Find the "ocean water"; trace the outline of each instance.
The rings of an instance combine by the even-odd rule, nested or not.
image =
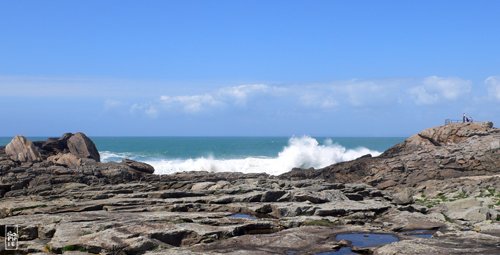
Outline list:
[[[264,172],[270,174],[277,175],[288,171],[295,167],[308,168],[312,167],[319,168],[335,163],[354,159],[367,154],[378,155],[390,147],[404,140],[404,137],[342,137],[336,138],[304,136],[300,137],[91,137],[99,150],[102,162],[121,161],[124,157],[148,163],[155,167],[157,174],[166,174],[184,171],[228,171],[250,173]],[[10,141],[11,137],[0,137],[0,145],[5,145]],[[32,140],[43,140],[47,137],[28,137]]]

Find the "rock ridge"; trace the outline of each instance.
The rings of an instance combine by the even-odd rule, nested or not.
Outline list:
[[[382,189],[390,189],[407,186],[413,187],[424,181],[433,180],[441,180],[466,176],[475,176],[500,174],[500,129],[494,128],[491,122],[484,123],[456,123],[427,129],[410,137],[403,142],[392,147],[377,157],[364,157],[350,161],[336,164],[320,169],[295,169],[279,177],[284,179],[319,178],[329,181],[344,182],[350,183],[355,182],[367,183]]]

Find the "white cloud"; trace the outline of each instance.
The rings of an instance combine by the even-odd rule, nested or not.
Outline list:
[[[322,84],[310,85],[302,87],[292,87],[293,95],[298,97],[300,102],[303,106],[327,109],[349,106],[355,107],[380,106],[395,103],[399,103],[400,88],[402,83],[401,79],[360,80],[354,78],[353,80],[339,81],[327,84]]]
[[[254,107],[256,103],[263,104],[268,104],[270,110],[282,111],[292,109],[307,111],[312,109],[327,110],[351,107],[361,108],[386,107],[415,103],[419,105],[430,105],[444,101],[455,100],[471,94],[471,81],[453,77],[429,76],[421,79],[411,78],[362,80],[355,79],[344,81],[338,81],[322,84],[309,84],[282,86],[275,86],[264,84],[246,84],[234,86],[217,88],[204,93],[194,94],[162,95],[155,101],[144,104],[136,104],[131,107],[131,112],[137,112],[142,111],[153,118],[163,111],[178,112],[193,114],[232,107],[241,108],[249,108]],[[485,81],[490,87],[490,92],[495,98],[500,99],[500,79],[496,77],[490,77]],[[263,96],[268,97],[264,100],[258,98]],[[407,84],[417,84],[411,87]]]
[[[469,93],[471,89],[471,83],[470,81],[452,77],[450,78],[434,76],[431,76],[424,79],[424,86],[433,87],[446,99],[454,100],[461,96]]]
[[[283,88],[276,87],[263,84],[247,84],[228,87],[223,87],[207,93],[188,95],[178,95],[174,96],[164,95],[160,97],[160,102],[165,108],[173,110],[180,109],[184,112],[189,113],[196,113],[214,108],[220,108],[229,105],[233,105],[244,106],[251,97],[260,95],[269,94],[269,95],[274,94],[279,91],[284,91]]]
[[[338,102],[330,95],[322,95],[310,93],[305,93],[299,97],[300,102],[304,105],[309,107],[325,109],[330,109],[334,108],[338,106]]]
[[[130,108],[130,112],[133,114],[138,113],[144,113],[149,117],[154,118],[158,117],[159,113],[158,109],[155,105],[147,103],[145,104],[139,104],[135,103],[137,104],[132,104]]]
[[[193,113],[198,112],[204,109],[211,107],[222,105],[223,103],[210,94],[202,94],[198,95],[194,95],[172,96],[161,96],[160,99],[163,104],[168,107],[179,106],[186,112]]]
[[[238,104],[245,104],[249,96],[261,93],[266,93],[272,90],[274,87],[269,86],[264,84],[250,84],[248,85],[243,85],[228,87],[221,88],[216,94],[222,97],[230,97],[234,99]]]
[[[423,86],[417,86],[410,89],[409,92],[412,97],[417,104],[433,104],[437,102],[438,102],[439,97],[436,93],[432,93],[428,92],[426,88]]]
[[[488,88],[488,92],[489,96],[497,100],[500,100],[500,77],[498,76],[490,76],[485,80],[485,84],[486,84]]]
[[[471,91],[471,81],[459,78],[453,77],[445,77],[431,76],[423,79],[420,85],[410,88],[408,92],[413,99],[416,104],[427,105],[434,104],[439,102],[443,100],[455,100],[470,93]]]

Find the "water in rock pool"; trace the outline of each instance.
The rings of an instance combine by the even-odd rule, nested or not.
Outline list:
[[[117,161],[127,158],[145,162],[153,166],[156,174],[166,174],[185,171],[239,172],[250,173],[263,172],[275,175],[290,171],[294,167],[308,168],[312,167],[319,168],[343,161],[351,160],[367,154],[375,156],[396,144],[403,141],[403,137],[340,137],[336,138],[302,136],[298,137],[161,137],[91,137],[99,150],[102,162]],[[13,137],[0,137],[0,146],[6,145]],[[27,137],[31,140],[45,140],[47,137]]]
[[[342,240],[347,240],[351,242],[353,246],[361,248],[381,246],[390,243],[399,241],[399,238],[395,235],[387,233],[343,233],[341,234],[337,234],[336,239],[337,241]],[[351,247],[343,247],[340,249],[332,251],[327,251],[314,254],[316,255],[343,255],[358,254],[352,251]],[[406,235],[421,238],[431,238],[434,231],[424,230],[414,230],[403,233]]]
[[[347,240],[351,242],[353,246],[360,247],[360,248],[373,247],[379,246],[399,241],[398,237],[392,234],[384,233],[343,233],[336,235],[336,240]]]
[[[351,249],[350,247],[342,247],[341,249],[334,251],[329,251],[317,253],[314,255],[355,255],[358,253],[354,253]]]
[[[248,214],[240,213],[235,213],[237,214],[233,214],[227,217],[230,217],[228,218],[243,219],[255,220],[258,219],[254,216]]]

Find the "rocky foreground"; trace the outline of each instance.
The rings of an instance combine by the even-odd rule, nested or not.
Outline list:
[[[0,252],[7,254],[47,253],[54,254],[337,254],[500,254],[500,130],[492,127],[491,123],[466,123],[449,125],[425,130],[388,150],[379,157],[366,156],[353,161],[336,164],[323,169],[296,169],[279,177],[260,174],[189,172],[168,175],[153,175],[154,169],[146,164],[130,160],[117,163],[101,163],[95,144],[82,133],[70,134],[40,142],[32,142],[23,137],[15,137],[10,144],[0,150],[0,245],[4,245],[5,225],[19,224],[20,238],[19,251],[6,251],[0,246]]]

